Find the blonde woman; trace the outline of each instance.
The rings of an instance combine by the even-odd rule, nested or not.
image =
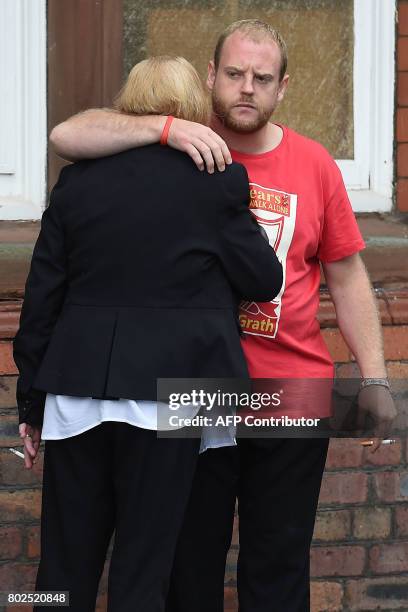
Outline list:
[[[43,217],[41,231],[34,251],[14,353],[20,375],[17,388],[20,434],[24,439],[26,468],[31,468],[42,436],[45,441],[41,543],[42,549],[36,589],[44,591],[70,591],[70,611],[93,612],[99,583],[111,535],[115,532],[109,575],[108,610],[112,612],[163,612],[175,546],[191,486],[199,445],[199,440],[157,438],[156,378],[243,377],[249,376],[240,344],[236,313],[237,297],[259,301],[271,300],[280,290],[282,278],[281,266],[249,215],[247,172],[237,163],[212,176],[199,172],[189,157],[165,146],[153,145],[104,158],[78,162],[63,169]],[[165,57],[147,59],[134,67],[115,104],[119,110],[137,114],[160,113],[169,116],[161,143],[165,144],[172,116],[205,123],[207,115],[206,97],[195,69],[183,58]]]

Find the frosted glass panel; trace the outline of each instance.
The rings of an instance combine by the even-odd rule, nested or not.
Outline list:
[[[218,34],[226,26],[237,19],[258,18],[268,22],[281,31],[288,45],[290,84],[285,100],[275,115],[273,120],[285,123],[304,134],[316,139],[326,146],[336,159],[352,159],[354,155],[353,146],[354,135],[353,116],[353,60],[354,36],[353,0],[231,0],[227,2],[180,0],[157,1],[124,0],[124,66],[126,74],[133,64],[149,55],[170,53],[184,56],[191,61],[205,79],[208,61],[212,56]]]

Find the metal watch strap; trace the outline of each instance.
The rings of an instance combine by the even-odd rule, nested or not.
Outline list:
[[[360,384],[360,390],[368,386],[375,385],[382,386],[387,388],[390,389],[390,384],[387,378],[363,378]]]

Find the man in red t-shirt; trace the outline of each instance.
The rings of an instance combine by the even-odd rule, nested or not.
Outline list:
[[[232,24],[220,37],[209,69],[208,86],[212,93],[212,128],[174,119],[168,135],[168,144],[189,154],[200,169],[221,170],[233,159],[248,168],[252,212],[267,234],[284,266],[284,282],[280,294],[271,303],[243,303],[239,317],[244,334],[242,343],[252,378],[332,378],[334,366],[323,340],[316,317],[319,303],[320,263],[335,306],[339,327],[361,370],[362,377],[378,386],[391,419],[394,410],[388,392],[380,326],[369,279],[358,253],[364,246],[340,173],[333,159],[321,145],[269,120],[279,102],[283,99],[288,84],[286,46],[279,34],[267,24],[253,19]],[[176,557],[167,608],[168,612],[222,612],[223,606],[225,560],[231,539],[235,502],[238,496],[240,551],[238,562],[238,592],[241,612],[304,612],[309,610],[309,552],[328,443],[326,439],[252,438],[238,440],[238,445],[206,451],[200,458],[189,507]],[[100,156],[159,141],[166,119],[162,117],[131,117],[96,109],[72,118],[54,129],[51,138],[58,153],[68,159]],[[303,397],[297,413],[307,416],[323,410],[312,398]]]

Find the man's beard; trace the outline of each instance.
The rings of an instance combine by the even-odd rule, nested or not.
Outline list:
[[[237,119],[232,116],[232,107],[227,105],[217,94],[214,88],[212,94],[212,108],[214,113],[225,127],[235,132],[246,134],[253,133],[261,129],[267,124],[275,109],[275,107],[270,107],[268,108],[256,106],[258,112],[257,116],[252,119]],[[253,104],[252,100],[241,100],[242,103],[246,103]]]

